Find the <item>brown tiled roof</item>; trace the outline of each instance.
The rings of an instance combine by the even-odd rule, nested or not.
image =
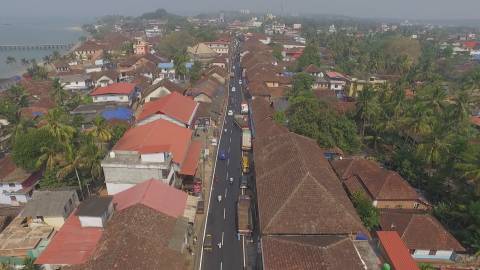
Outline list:
[[[187,269],[188,266],[184,255],[179,252],[169,248],[169,243],[174,231],[176,224],[176,219],[165,214],[156,211],[142,204],[137,204],[115,214],[109,222],[92,258],[85,264],[72,269],[94,270],[115,269],[137,269],[154,270],[159,269],[180,270]]]
[[[345,234],[354,233],[365,230],[351,203],[341,185],[317,144],[314,140],[289,132],[283,128],[277,126],[269,117],[266,101],[254,99],[253,106],[255,131],[254,154],[256,169],[257,192],[260,223],[260,227],[263,234]]]
[[[383,230],[396,230],[409,249],[436,250],[443,250],[466,251],[457,240],[433,217],[429,214],[417,211],[401,210],[381,210],[380,219],[380,225]]]
[[[264,236],[262,239],[264,270],[338,270],[342,269],[349,270],[363,270],[364,267],[352,241],[349,238],[340,236]]]
[[[345,159],[341,160],[335,160],[331,162],[332,166],[341,179],[344,181],[347,187],[352,187],[357,186],[352,182],[360,181],[365,188],[371,198],[375,200],[419,200],[421,199],[419,195],[398,173],[381,168],[379,164],[374,161],[363,159]]]

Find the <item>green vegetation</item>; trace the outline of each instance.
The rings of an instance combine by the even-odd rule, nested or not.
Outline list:
[[[358,192],[356,192],[351,195],[351,199],[353,204],[357,211],[364,225],[367,229],[372,230],[378,227],[380,220],[380,214],[378,209],[373,206],[371,201],[363,194]]]
[[[305,73],[300,73],[294,76],[292,89],[289,93],[289,107],[284,115],[276,116],[277,120],[288,124],[289,129],[299,134],[307,136],[316,140],[320,146],[328,148],[336,146],[349,153],[356,152],[360,149],[360,140],[356,132],[356,127],[354,122],[343,115],[341,115],[327,105],[329,104],[319,102],[313,94],[312,89],[312,85],[314,81],[313,77]]]

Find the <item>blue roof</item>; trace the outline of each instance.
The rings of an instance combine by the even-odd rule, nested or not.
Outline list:
[[[128,121],[132,119],[133,115],[133,113],[131,109],[124,107],[117,107],[119,108],[108,109],[104,110],[101,114],[104,119],[109,120],[115,120],[113,119],[119,120],[123,120]]]

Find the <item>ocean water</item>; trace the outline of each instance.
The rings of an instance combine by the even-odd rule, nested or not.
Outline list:
[[[85,34],[81,29],[81,25],[89,22],[88,19],[54,18],[4,18],[0,17],[0,45],[7,45],[18,44],[27,45],[76,43],[81,36],[85,36]],[[10,76],[17,75],[27,68],[21,64],[21,58],[30,59],[35,59],[39,62],[46,55],[52,54],[54,50],[12,50],[0,51],[0,78],[4,78]],[[6,64],[6,60],[10,55],[18,61],[13,64]]]

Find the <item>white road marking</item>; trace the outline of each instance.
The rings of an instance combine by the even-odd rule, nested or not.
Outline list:
[[[223,247],[224,241],[224,232],[222,232],[222,236],[221,243]]]
[[[224,212],[223,215],[225,221],[226,218],[226,209],[224,207]]]

